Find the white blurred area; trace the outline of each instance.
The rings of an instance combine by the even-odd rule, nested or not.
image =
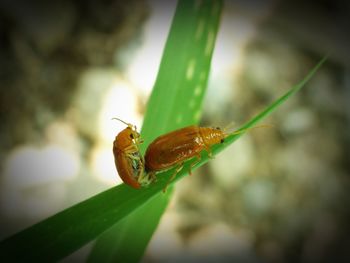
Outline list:
[[[79,174],[81,162],[80,151],[80,144],[73,126],[66,121],[58,120],[47,126],[43,143],[39,145],[34,145],[26,144],[13,149],[5,158],[2,173],[1,210],[8,218],[16,219],[23,218],[27,219],[25,225],[42,218],[44,218],[61,210],[67,206],[64,203],[67,192],[67,184],[77,178]]]
[[[177,1],[169,1],[153,0],[149,1],[151,12],[148,20],[144,26],[142,44],[136,53],[128,67],[126,74],[129,81],[136,86],[141,95],[148,97],[155,81],[163,51],[175,10]]]
[[[66,193],[65,183],[73,180],[78,174],[80,162],[78,155],[63,146],[51,144],[47,144],[41,147],[26,145],[15,149],[8,155],[5,163],[5,167],[3,183],[3,190],[1,191],[2,209],[9,217],[25,217],[34,218],[46,216],[62,209],[62,201]]]

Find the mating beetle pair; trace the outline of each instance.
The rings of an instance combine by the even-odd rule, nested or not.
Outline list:
[[[223,143],[225,138],[229,135],[224,132],[219,128],[210,128],[206,127],[190,126],[170,132],[157,138],[149,145],[143,158],[139,150],[139,146],[142,142],[140,135],[137,131],[136,127],[119,119],[113,118],[126,124],[128,126],[117,135],[113,144],[113,151],[117,170],[123,182],[136,189],[149,184],[155,180],[155,173],[176,167],[174,174],[169,180],[168,184],[183,167],[185,161],[194,157],[198,158],[190,165],[190,175],[191,173],[191,168],[200,161],[201,157],[200,152],[205,149],[211,157],[210,147],[216,144]]]

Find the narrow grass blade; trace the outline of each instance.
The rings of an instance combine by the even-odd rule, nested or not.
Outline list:
[[[222,5],[222,1],[209,1],[179,0],[165,48],[154,88],[148,103],[141,134],[144,143],[141,147],[141,151],[145,151],[146,146],[156,137],[168,131],[188,125],[198,123],[200,117],[201,107],[207,84],[212,54],[218,29]],[[131,214],[123,223],[119,223],[109,231],[102,235],[93,249],[90,257],[91,261],[108,260],[108,262],[138,262],[152,235],[167,204],[158,205],[163,194],[147,203],[147,209]],[[153,214],[148,213],[153,210]]]
[[[222,1],[210,1],[180,0],[174,17],[162,59],[156,82],[149,100],[141,134],[145,141],[142,150],[156,137],[168,131],[188,125],[198,123],[200,117],[201,107],[207,84],[212,54],[218,29],[222,7]]]
[[[68,255],[98,236],[116,223],[141,207],[158,194],[162,187],[155,185],[142,191],[133,189],[123,184],[110,189],[69,208],[0,242],[0,252],[1,258],[7,262],[20,261],[27,262],[56,261]]]
[[[141,209],[140,214],[135,214],[136,216],[131,220],[137,223],[143,221],[142,212],[142,207],[150,202],[155,209],[153,213],[162,209],[163,204],[159,203],[159,194],[174,171],[170,170],[158,175],[158,182],[143,190],[134,190],[125,185],[120,185],[88,199],[16,234],[0,242],[0,253],[2,261],[24,261],[28,262],[45,261],[56,261],[68,255],[95,238],[106,230],[122,220],[126,218],[138,209]],[[273,103],[250,121],[243,125],[241,129],[253,127],[257,122],[262,120],[275,110],[292,95],[303,87],[327,59],[323,58],[317,65],[301,82]],[[225,143],[215,146],[212,150],[214,155],[235,141],[241,134],[230,136]],[[129,231],[130,227],[134,226],[142,233],[140,225],[129,224],[127,220],[125,225],[118,230],[125,229],[124,236],[133,237],[134,232]],[[177,181],[187,173],[189,169],[189,162],[187,162],[184,168],[173,182]],[[209,160],[207,155],[204,151],[201,162],[197,167],[205,163]],[[138,251],[140,252],[144,246],[142,242]],[[127,242],[122,242],[124,247]],[[135,257],[129,259],[134,261]],[[145,233],[144,238],[148,238]],[[154,206],[152,202],[156,202]]]
[[[214,145],[211,149],[213,156],[217,155],[220,152],[230,145],[240,137],[246,133],[248,129],[253,127],[259,122],[266,118],[285,102],[293,95],[306,85],[306,84],[314,75],[325,62],[327,59],[327,55],[318,62],[318,63],[307,75],[304,79],[294,86],[288,91],[283,95],[277,99],[262,111],[250,120],[241,126],[237,131],[242,131],[239,133],[230,135],[226,138],[224,143],[216,145]],[[171,176],[174,170],[170,170],[160,174],[157,174],[158,181],[159,184],[166,185],[167,181]],[[186,162],[184,167],[177,176],[172,182],[172,184],[181,178],[188,173],[192,160]],[[204,164],[210,160],[206,151],[201,152],[201,161],[193,167],[195,169],[199,167]]]
[[[145,248],[144,244],[149,242],[149,238],[153,233],[158,224],[158,222],[166,207],[170,196],[170,192],[166,194],[158,193],[155,197],[125,218],[122,221],[111,228],[99,238],[98,238],[87,262],[101,262],[103,258],[103,262],[115,262],[115,258],[123,258],[125,262],[137,262],[143,255]],[[111,248],[105,244],[109,244],[114,248],[124,248],[119,250]],[[148,227],[143,227],[144,223],[148,225]],[[130,246],[126,246],[123,244],[130,244]]]
[[[313,76],[327,59],[327,55],[325,57],[321,59],[319,63],[314,67],[302,81],[293,87],[285,94],[275,101],[263,111],[249,121],[237,130],[244,130],[253,127],[255,124],[263,119],[273,112],[279,106],[285,102],[291,96],[298,92]]]

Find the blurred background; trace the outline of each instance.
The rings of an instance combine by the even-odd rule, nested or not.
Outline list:
[[[233,121],[237,127],[262,109],[293,85],[299,82],[326,53],[330,52],[330,58],[307,86],[272,115],[265,123],[273,124],[273,128],[257,129],[244,136],[211,161],[177,184],[174,195],[146,252],[142,262],[215,262],[350,262],[349,152],[350,84],[350,33],[350,2],[325,0],[316,2],[271,0],[267,1],[225,1],[220,28],[213,57],[210,79],[200,125],[225,127]],[[61,1],[57,2],[0,0],[0,132],[0,239],[4,238],[95,194],[121,183],[114,166],[112,147],[114,138],[125,126],[110,119],[117,117],[141,127],[146,105],[156,76],[165,42],[177,1],[144,1],[140,0],[118,1]],[[65,262],[84,261],[89,252],[92,243],[64,260]]]

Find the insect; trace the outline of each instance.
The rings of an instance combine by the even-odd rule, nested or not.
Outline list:
[[[134,188],[138,189],[142,186],[148,185],[152,180],[145,174],[144,170],[145,166],[143,157],[139,150],[139,146],[142,142],[141,136],[137,131],[136,127],[117,118],[113,118],[127,125],[127,127],[118,134],[115,138],[113,145],[113,151],[116,168],[120,177],[124,183]]]
[[[191,170],[201,159],[200,151],[205,150],[208,152],[209,157],[212,157],[210,147],[216,144],[223,143],[228,134],[227,134],[219,128],[215,128],[192,126],[188,126],[171,132],[156,138],[147,148],[145,156],[145,170],[152,178],[157,172],[167,170],[175,166],[176,168],[174,173],[163,190],[165,192],[168,184],[173,180],[176,175],[183,167],[185,161],[194,157],[198,159],[192,163],[191,163],[189,172],[191,175]]]

